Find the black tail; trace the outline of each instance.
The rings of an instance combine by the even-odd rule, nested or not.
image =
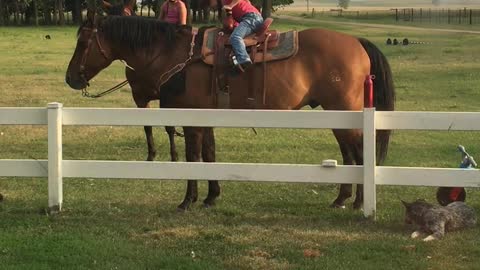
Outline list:
[[[377,110],[386,111],[393,111],[395,106],[395,91],[393,83],[392,75],[390,66],[386,58],[380,50],[372,43],[366,39],[362,38],[358,39],[366,51],[370,58],[371,64],[371,69],[370,73],[376,77],[373,81],[374,93],[374,105]],[[380,166],[384,161],[388,151],[388,147],[391,130],[381,130],[377,132],[377,162]]]

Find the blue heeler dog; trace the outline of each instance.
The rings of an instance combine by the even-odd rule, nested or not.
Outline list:
[[[420,227],[418,230],[414,231],[411,235],[412,238],[416,238],[424,234],[429,235],[422,241],[429,241],[443,238],[446,231],[450,231],[459,230],[464,228],[473,227],[476,223],[476,218],[474,209],[468,206],[463,202],[453,202],[444,207],[430,204],[423,200],[418,200],[414,202],[409,203],[402,201],[406,209],[405,222],[409,224],[414,224]]]

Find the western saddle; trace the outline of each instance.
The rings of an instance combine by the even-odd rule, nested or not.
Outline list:
[[[226,24],[224,20],[224,28],[210,28],[205,31],[202,48],[202,59],[205,63],[213,66],[212,83],[212,93],[216,94],[217,98],[217,107],[222,108],[230,108],[230,88],[229,81],[230,71],[233,66],[232,59],[233,51],[229,39],[231,33],[233,29],[233,23]],[[263,73],[263,83],[262,104],[265,105],[266,82],[267,70],[266,66],[268,61],[278,60],[290,57],[294,55],[298,49],[297,33],[293,31],[293,44],[290,51],[282,54],[277,53],[272,55],[271,51],[280,46],[280,41],[283,36],[276,30],[270,30],[269,28],[273,21],[273,18],[267,18],[262,26],[255,33],[244,38],[244,41],[253,64],[262,63]],[[257,108],[255,98],[255,85],[253,81],[255,67],[252,67],[244,73],[236,75],[246,78],[249,82],[247,103],[249,108]]]

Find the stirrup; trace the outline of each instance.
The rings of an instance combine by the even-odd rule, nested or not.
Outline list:
[[[234,66],[235,68],[239,70],[243,73],[245,72],[245,68],[241,65],[243,64],[238,64]]]

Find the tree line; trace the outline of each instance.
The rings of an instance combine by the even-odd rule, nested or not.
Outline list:
[[[83,19],[84,12],[87,8],[87,0],[0,0],[0,26],[13,25],[53,25],[80,24]],[[138,14],[140,9],[148,9],[143,15],[154,16],[156,17],[159,9],[164,0],[144,0],[137,2],[136,10]],[[262,6],[263,1],[271,1],[273,9],[293,3],[293,0],[249,0],[258,6]],[[106,0],[114,5],[123,4],[123,0]],[[190,1],[202,1],[200,0],[181,0],[186,1],[188,5]]]

